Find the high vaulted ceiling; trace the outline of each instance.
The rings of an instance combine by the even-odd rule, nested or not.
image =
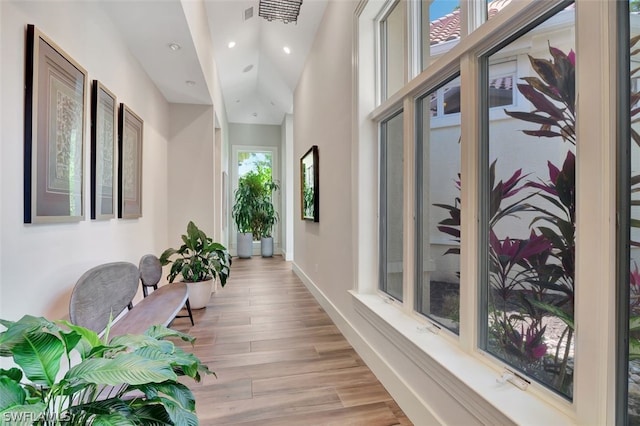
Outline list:
[[[303,0],[297,23],[270,22],[258,16],[259,0],[204,0],[218,73],[228,119],[232,123],[281,124],[285,113],[291,113],[293,109],[293,93],[324,12],[327,0]],[[132,52],[169,102],[182,103],[210,104],[211,100],[201,66],[180,0],[144,0],[124,1],[106,0],[103,5],[116,24]],[[174,43],[181,47],[175,51],[169,47]],[[235,42],[234,48],[229,48],[229,42]],[[290,54],[285,53],[284,46],[289,48]]]

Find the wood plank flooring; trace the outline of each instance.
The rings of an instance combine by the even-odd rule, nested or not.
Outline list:
[[[194,311],[195,327],[185,318],[177,318],[172,327],[197,337],[195,347],[186,346],[218,375],[204,377],[201,383],[184,381],[194,392],[198,416],[202,425],[359,425],[373,426],[411,425],[410,421],[360,358],[291,269],[291,264],[278,256],[270,259],[255,257],[249,260],[233,259],[231,276],[226,286],[218,289],[205,309]]]

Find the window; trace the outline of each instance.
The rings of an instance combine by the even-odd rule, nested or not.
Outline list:
[[[405,84],[406,67],[405,63],[406,41],[406,3],[403,1],[396,1],[385,16],[380,22],[381,58],[382,75],[381,88],[382,100],[386,99],[400,89]]]
[[[421,69],[424,70],[431,63],[430,59],[442,53],[451,48],[451,45],[460,39],[460,0],[422,0],[420,4],[421,8],[420,24],[421,30]]]
[[[627,424],[634,425],[640,424],[640,383],[638,379],[640,371],[640,227],[640,152],[640,123],[639,116],[640,88],[638,83],[640,78],[640,54],[637,50],[639,46],[637,38],[640,34],[640,3],[633,1],[629,4],[629,11],[628,24],[630,28],[630,41],[622,40],[621,46],[628,46],[628,51],[624,52],[629,58],[628,88],[624,88],[628,97],[624,104],[628,105],[630,113],[628,117],[629,135],[627,142],[630,155],[625,157],[630,186],[627,190],[628,204],[625,204],[625,213],[629,213],[630,225],[626,239],[629,245],[624,249],[629,252],[629,262],[621,262],[627,269],[624,274],[623,287],[621,293],[626,299],[627,306],[622,309],[628,311],[625,320],[628,324],[628,365],[626,366]]]
[[[379,186],[366,187],[383,171],[368,175],[376,160],[379,135],[371,134],[399,107],[404,110],[404,200],[399,204],[385,203],[387,209],[403,210],[403,291],[401,303],[385,304],[370,290],[378,281],[371,278],[382,265],[366,268],[362,259],[377,258],[367,247],[358,249],[357,292],[353,293],[355,308],[379,344],[393,362],[400,350],[424,375],[403,364],[397,374],[412,390],[437,377],[439,392],[421,388],[430,402],[447,398],[446,409],[455,406],[473,411],[480,423],[501,424],[483,417],[486,408],[503,414],[516,423],[554,424],[554,414],[566,424],[640,424],[640,311],[640,213],[640,131],[638,86],[640,58],[640,40],[620,52],[613,49],[615,40],[631,25],[627,39],[640,35],[640,12],[620,15],[625,27],[615,24],[615,8],[628,7],[628,2],[581,2],[525,0],[492,2],[461,2],[460,26],[474,32],[468,37],[432,45],[423,71],[401,89],[403,95],[376,104],[372,96],[377,68],[369,74],[358,55],[358,145],[354,147],[358,164],[357,239],[376,231]],[[443,281],[459,291],[445,303],[437,299],[435,285]],[[487,3],[501,7],[490,22],[479,24]],[[450,418],[433,404],[433,412],[446,424],[470,424]],[[523,392],[509,384],[520,376],[530,383]],[[615,252],[618,233],[626,234],[626,247]],[[375,35],[374,17],[358,23]],[[614,208],[623,186],[629,187],[622,207]],[[414,54],[425,60],[425,42]],[[504,387],[494,381],[506,370]],[[629,162],[624,175],[617,174],[623,162]],[[433,61],[444,45],[453,46]],[[369,56],[375,56],[375,46],[370,42]],[[624,127],[619,147],[616,139]]]
[[[576,143],[575,132],[575,66],[574,41],[570,34],[547,31],[547,27],[543,24],[486,58],[491,63],[510,53],[513,45],[528,43],[530,67],[518,89],[527,102],[526,111],[505,110],[510,120],[489,122],[489,152],[487,200],[488,252],[487,278],[484,289],[485,331],[483,344],[484,350],[571,400],[573,394],[574,324],[575,260],[575,170]],[[511,98],[498,79],[489,77],[487,87],[488,107]]]
[[[432,126],[434,114],[434,102],[438,97],[431,93],[419,98],[417,105],[418,133],[416,152],[417,187],[416,202],[417,234],[416,261],[416,310],[442,325],[456,334],[459,330],[460,262],[460,172],[460,123],[456,126],[440,127]],[[459,112],[460,86],[459,77],[447,88],[454,88],[457,93],[457,107]],[[435,91],[441,100],[448,93],[446,88]]]
[[[380,194],[380,234],[381,238],[380,263],[380,289],[384,292],[396,299],[402,301],[403,297],[403,189],[403,112],[399,113],[381,123],[381,138],[380,147],[381,169],[380,183],[381,187]]]

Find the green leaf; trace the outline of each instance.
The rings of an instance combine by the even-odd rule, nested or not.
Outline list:
[[[19,383],[7,377],[0,377],[0,412],[12,407],[25,404],[26,398],[26,393]]]
[[[177,376],[165,361],[156,361],[148,359],[132,353],[122,353],[111,359],[88,359],[70,369],[65,377],[70,383],[83,382],[115,386],[125,383],[135,385],[152,382],[162,382],[168,380],[176,380]]]
[[[21,370],[17,368],[11,368],[7,370],[3,369],[0,369],[0,377],[7,377],[12,380],[16,382],[20,382],[22,379],[23,375]]]
[[[173,423],[170,416],[164,406],[160,403],[149,404],[148,402],[143,404],[134,404],[133,409],[133,415],[139,420],[141,424],[148,425],[171,425],[175,424],[181,426],[179,423]]]
[[[151,337],[155,339],[164,339],[168,337],[176,337],[181,339],[186,342],[195,343],[195,338],[185,333],[180,332],[166,327],[161,325],[153,325],[145,331],[144,335]]]
[[[74,331],[83,337],[89,343],[92,348],[102,345],[102,341],[100,339],[99,335],[94,331],[81,326],[76,325],[71,323],[67,321],[61,321],[62,325],[63,324],[71,330]]]
[[[25,335],[33,331],[43,328],[49,328],[53,324],[41,317],[34,317],[29,315],[25,315],[18,321],[14,322],[2,320],[2,325],[8,328],[4,332],[0,333],[0,356],[11,356],[15,345],[22,343]]]
[[[109,414],[103,415],[98,415],[94,416],[90,424],[93,426],[135,426],[140,424],[136,422],[119,413],[113,413]]]
[[[25,335],[23,341],[15,346],[13,350],[14,360],[22,369],[28,379],[37,384],[52,386],[55,382],[56,377],[59,370],[62,357],[65,352],[63,343],[57,336],[41,331],[32,331]]]
[[[570,329],[574,330],[574,322],[573,317],[561,309],[556,306],[536,300],[530,300],[531,304],[555,316],[564,322]]]
[[[634,316],[629,318],[629,330],[630,332],[635,331],[639,331],[640,329],[640,316]]]
[[[167,398],[159,397],[174,424],[182,426],[196,426],[199,424],[197,418],[193,412],[185,409],[174,401]]]
[[[146,384],[135,387],[145,394],[147,398],[152,399],[158,398],[160,394],[170,398],[186,410],[193,411],[195,410],[195,399],[190,389],[186,386],[177,382],[162,382],[164,383],[152,384]]]
[[[630,337],[629,340],[629,360],[636,360],[640,359],[640,341],[636,338]]]

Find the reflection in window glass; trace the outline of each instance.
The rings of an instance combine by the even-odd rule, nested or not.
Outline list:
[[[417,144],[418,169],[417,201],[416,212],[418,233],[417,248],[416,310],[434,320],[455,333],[459,333],[460,245],[460,125],[432,127],[431,122],[434,94],[428,94],[418,101],[421,132]],[[453,87],[458,94],[457,106],[459,111],[459,92],[460,88],[459,83]]]
[[[630,142],[631,202],[630,216],[631,220],[630,238],[631,242],[630,251],[629,300],[630,331],[629,336],[628,396],[628,425],[640,425],[640,329],[638,325],[640,321],[640,225],[640,163],[640,100],[640,89],[639,85],[640,73],[640,55],[637,50],[640,46],[636,37],[640,36],[640,2],[630,1],[630,34],[631,42],[629,54],[634,53],[630,58],[630,90],[631,138]]]
[[[460,0],[422,0],[421,5],[421,42],[422,70],[426,69],[430,62],[430,58],[441,54],[447,51],[452,47],[453,41],[459,40],[460,36]]]
[[[506,108],[509,119],[489,122],[488,237],[488,280],[485,294],[486,312],[486,331],[485,350],[569,399],[573,396],[574,336],[575,178],[575,68],[573,10],[564,10],[553,16],[554,31],[548,20],[489,57],[489,63],[496,63],[516,53],[529,68],[518,70],[523,77],[518,86],[518,109]],[[497,83],[496,79],[488,78],[488,93],[499,103],[509,83]],[[515,50],[516,46],[529,46],[527,51]]]
[[[400,89],[405,84],[405,35],[406,29],[405,2],[399,0],[392,8],[380,24],[382,49],[382,100],[386,99]]]
[[[381,239],[380,264],[381,268],[380,279],[380,286],[381,290],[398,300],[403,300],[403,147],[403,113],[401,112],[391,118],[381,123],[381,191],[380,195],[381,203],[381,212],[380,231]]]

